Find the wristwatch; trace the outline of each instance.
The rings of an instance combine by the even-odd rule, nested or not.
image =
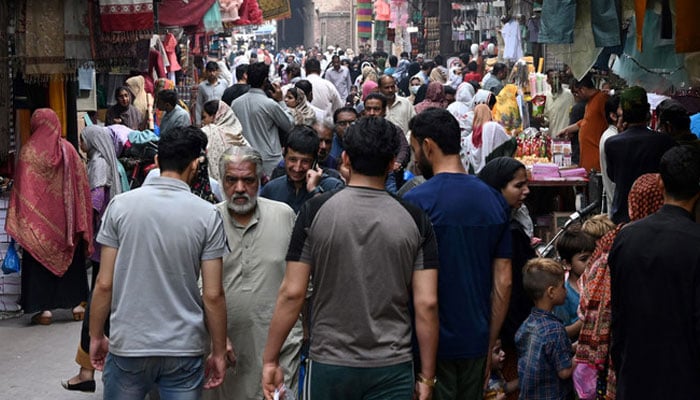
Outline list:
[[[418,374],[417,377],[416,381],[419,383],[423,384],[431,388],[434,387],[437,381],[437,378],[435,377],[429,379],[425,377],[421,374]]]

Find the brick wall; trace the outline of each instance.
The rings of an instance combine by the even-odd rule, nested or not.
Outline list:
[[[319,43],[324,49],[330,45],[338,45],[343,48],[353,47],[353,5],[353,1],[343,0],[319,0],[314,2],[315,11],[314,32],[314,43]]]

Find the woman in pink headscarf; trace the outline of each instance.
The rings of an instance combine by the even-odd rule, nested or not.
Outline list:
[[[492,121],[492,116],[491,111],[487,105],[483,104],[478,104],[474,110],[474,119],[472,125],[472,134],[467,139],[465,143],[467,147],[466,152],[468,162],[469,171],[473,173],[479,173],[490,159],[489,156],[498,148],[505,143],[511,141],[511,137],[507,134],[505,130],[499,123]],[[499,156],[512,156],[507,150],[505,154],[498,153]],[[511,150],[514,152],[517,145]]]
[[[444,87],[442,83],[434,81],[431,81],[427,87],[425,98],[424,100],[415,106],[415,112],[420,113],[425,110],[429,108],[447,108],[447,103],[445,98]]]

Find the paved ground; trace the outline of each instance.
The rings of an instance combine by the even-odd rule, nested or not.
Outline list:
[[[54,324],[47,326],[30,325],[31,315],[25,315],[19,318],[0,320],[0,373],[2,383],[0,390],[0,400],[43,400],[102,399],[101,375],[97,374],[97,391],[93,394],[66,391],[60,384],[60,380],[66,380],[78,371],[78,367],[74,360],[80,334],[81,322],[73,321],[71,310],[54,310]]]

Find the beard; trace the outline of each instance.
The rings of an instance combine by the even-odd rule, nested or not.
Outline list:
[[[417,156],[416,154],[416,160],[415,160],[420,171],[424,178],[427,180],[433,177],[434,176],[434,172],[431,164],[424,158],[422,154],[418,154]]]
[[[247,214],[253,211],[257,205],[257,194],[254,196],[250,196],[246,193],[242,194],[235,194],[231,196],[227,203],[227,208],[236,214],[240,214],[242,215]],[[247,201],[245,203],[241,204],[236,203],[235,201],[240,199],[244,199]]]

